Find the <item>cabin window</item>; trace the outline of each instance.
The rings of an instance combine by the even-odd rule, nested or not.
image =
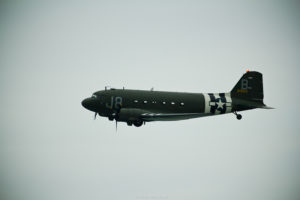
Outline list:
[[[153,104],[156,104],[156,101],[152,101]]]
[[[165,105],[167,103],[165,101],[161,103]]]
[[[181,101],[180,106],[184,106],[184,103],[182,102]]]
[[[134,103],[138,103],[138,100],[134,100]]]
[[[147,104],[147,101],[145,99],[144,104]]]
[[[175,102],[171,102],[172,105],[175,105]]]

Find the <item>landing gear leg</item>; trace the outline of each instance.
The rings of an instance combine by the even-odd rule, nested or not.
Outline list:
[[[242,119],[242,115],[237,113],[236,111],[232,112],[235,114],[237,119],[240,120]]]

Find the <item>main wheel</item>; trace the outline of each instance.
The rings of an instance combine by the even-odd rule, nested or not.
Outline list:
[[[242,115],[241,114],[237,114],[236,116],[238,120],[241,120],[242,119]]]
[[[134,124],[134,126],[138,127],[142,126],[143,122],[144,121],[135,121]]]
[[[131,121],[127,121],[127,125],[130,126],[132,126],[132,122]]]

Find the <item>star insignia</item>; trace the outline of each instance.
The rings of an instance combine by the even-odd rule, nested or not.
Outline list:
[[[220,109],[218,108],[223,109],[223,107],[225,103],[222,102],[220,98],[217,103],[216,101],[217,107],[217,109]]]

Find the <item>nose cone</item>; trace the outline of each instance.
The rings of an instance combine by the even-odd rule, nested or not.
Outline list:
[[[87,109],[89,105],[89,98],[85,98],[87,99],[84,99],[81,103],[83,107]]]
[[[91,111],[96,111],[97,109],[97,103],[95,99],[89,98],[85,98],[87,99],[84,99],[81,103],[83,107]]]

